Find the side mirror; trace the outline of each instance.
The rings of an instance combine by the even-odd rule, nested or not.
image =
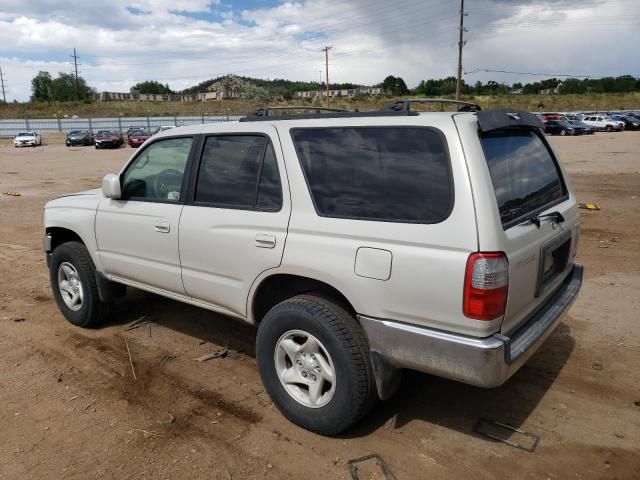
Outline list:
[[[121,189],[119,176],[115,174],[108,174],[103,177],[102,184],[102,189],[103,193],[106,198],[117,199],[121,198]]]

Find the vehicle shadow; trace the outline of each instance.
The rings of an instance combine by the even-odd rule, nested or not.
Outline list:
[[[518,372],[502,386],[494,389],[485,389],[417,372],[405,371],[402,384],[398,392],[389,400],[378,405],[374,411],[362,422],[341,436],[348,438],[355,438],[368,435],[378,429],[400,430],[404,426],[413,421],[425,422],[454,430],[491,441],[477,434],[472,430],[480,418],[495,420],[516,427],[521,427],[553,384],[575,347],[575,343],[568,325],[562,321],[540,348]]]
[[[540,348],[518,372],[502,386],[494,389],[485,389],[413,371],[405,371],[402,384],[398,392],[388,401],[378,403],[370,414],[354,427],[338,437],[345,438],[356,438],[366,436],[380,429],[399,431],[410,422],[419,421],[451,429],[463,433],[485,439],[474,432],[473,428],[481,418],[499,421],[517,427],[521,427],[553,384],[575,347],[570,327],[562,321]],[[105,327],[129,324],[143,317],[164,327],[200,340],[242,352],[250,356],[255,356],[255,345],[256,327],[223,315],[135,289],[129,289],[127,297],[118,301],[115,313]]]
[[[201,341],[218,345],[253,356],[255,355],[255,338],[257,329],[253,326],[230,317],[153,294],[132,288],[128,288],[127,296],[117,301],[115,311],[104,327],[125,326],[142,318],[149,320],[158,325],[197,339]]]

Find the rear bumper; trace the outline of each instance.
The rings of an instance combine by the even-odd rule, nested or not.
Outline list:
[[[527,319],[521,327],[509,337],[497,334],[484,338],[464,336],[388,320],[359,316],[360,321],[368,337],[379,394],[384,399],[390,395],[384,393],[385,385],[392,385],[393,370],[407,368],[483,387],[496,387],[501,385],[520,368],[552,332],[577,296],[582,283],[583,267],[576,264],[565,280],[553,295]]]

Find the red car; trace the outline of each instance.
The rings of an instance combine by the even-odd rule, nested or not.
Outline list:
[[[124,142],[121,134],[112,131],[106,130],[98,131],[95,137],[95,149],[112,148],[119,148]]]
[[[133,148],[137,148],[144,143],[147,139],[151,137],[151,135],[148,131],[141,129],[137,130],[133,130],[128,136],[128,144]]]

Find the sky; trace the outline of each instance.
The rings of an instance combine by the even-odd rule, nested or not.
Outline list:
[[[106,2],[80,2],[76,0],[0,0],[0,66],[5,78],[8,101],[28,101],[31,80],[41,69],[55,75],[73,70],[73,47],[78,51],[81,76],[98,91],[126,91],[138,81],[157,80],[179,90],[221,75],[234,74],[254,77],[314,81],[324,78],[324,46],[331,46],[329,65],[330,81],[369,85],[381,82],[388,75],[401,76],[411,88],[423,79],[447,77],[456,74],[459,12],[460,0],[199,0],[110,0]],[[640,78],[640,0],[465,0],[464,81],[533,82],[551,76],[597,77],[630,74]]]

